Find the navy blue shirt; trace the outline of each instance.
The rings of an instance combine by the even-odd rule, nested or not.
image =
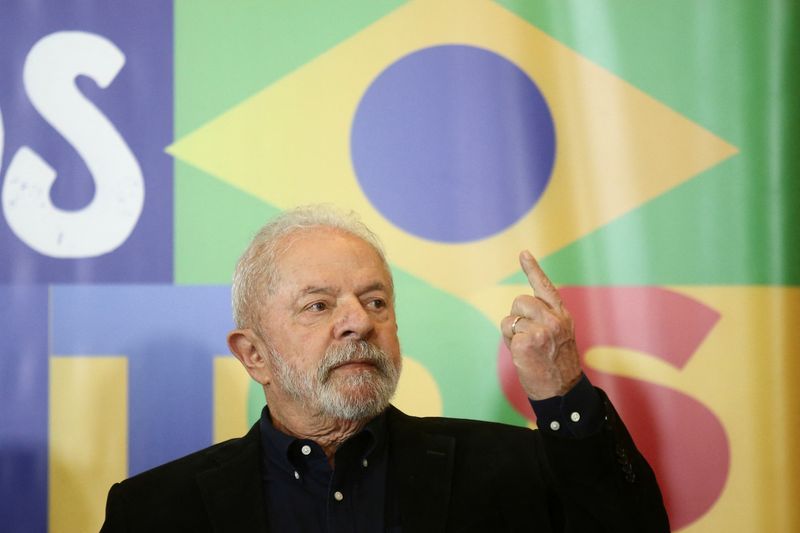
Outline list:
[[[260,420],[263,450],[261,472],[269,529],[272,533],[291,532],[311,532],[350,533],[383,531],[386,494],[387,448],[385,414],[374,419],[359,433],[348,440],[339,447],[334,456],[335,469],[331,467],[322,448],[312,441],[291,437],[274,428],[266,406]]]
[[[393,502],[386,502],[386,482],[388,455],[385,414],[376,417],[359,433],[340,446],[334,457],[335,469],[331,468],[322,448],[312,441],[291,437],[274,428],[266,406],[260,418],[263,451],[261,474],[269,529],[272,533],[293,532],[354,533],[358,532],[399,531],[395,518],[386,519],[384,514],[395,515]],[[536,414],[540,430],[567,438],[581,438],[600,431],[604,418],[600,397],[584,374],[580,380],[566,395],[530,402]]]

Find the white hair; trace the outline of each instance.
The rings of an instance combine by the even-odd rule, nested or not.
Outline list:
[[[391,284],[391,273],[381,244],[378,238],[359,218],[354,211],[345,212],[327,204],[317,204],[298,207],[283,212],[271,220],[260,229],[240,258],[234,272],[232,284],[232,299],[233,317],[237,327],[241,328],[258,326],[258,310],[265,296],[273,291],[275,278],[277,259],[290,243],[287,237],[295,233],[316,228],[328,228],[350,234],[361,239],[372,247],[379,256],[387,271]]]

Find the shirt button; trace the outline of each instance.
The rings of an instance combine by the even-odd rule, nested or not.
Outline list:
[[[362,466],[366,468],[368,465],[368,461],[366,458],[362,460]]]
[[[294,471],[294,475],[295,479],[300,479],[300,474],[296,471]]]
[[[576,422],[578,422],[580,419],[581,418],[580,413],[576,412],[572,412],[570,415],[570,417],[571,421]]]
[[[334,499],[337,501],[341,501],[344,499],[344,495],[339,491],[335,491],[337,492],[334,492]]]
[[[554,431],[558,431],[560,428],[560,423],[557,421],[555,420],[550,423],[550,429]]]
[[[311,447],[308,445],[303,445],[301,449],[302,454],[308,456],[311,452]]]

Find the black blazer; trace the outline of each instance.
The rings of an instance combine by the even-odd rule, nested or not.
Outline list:
[[[568,440],[536,431],[501,424],[441,418],[420,418],[408,416],[391,406],[387,413],[389,464],[387,475],[387,515],[400,521],[387,524],[387,531],[420,532],[490,531],[647,533],[669,532],[665,510],[652,471],[636,449],[605,395],[606,421],[601,433],[584,439]],[[268,531],[260,474],[261,436],[257,422],[246,436],[224,442],[117,483],[110,489],[102,532],[218,532],[243,533]]]

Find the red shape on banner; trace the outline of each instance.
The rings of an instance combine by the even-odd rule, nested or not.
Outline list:
[[[589,349],[602,346],[623,348],[646,353],[680,369],[686,365],[719,318],[718,313],[702,303],[680,294],[657,287],[568,287],[559,290],[565,305],[574,317],[577,343],[588,379],[608,393],[641,451],[653,468],[661,487],[672,528],[679,529],[700,518],[718,500],[727,478],[730,465],[730,450],[724,427],[712,411],[696,399],[678,391],[652,383],[597,371],[585,365],[585,355]],[[501,340],[498,355],[498,371],[502,389],[516,410],[530,420],[536,421],[526,396],[518,381],[509,350]]]

